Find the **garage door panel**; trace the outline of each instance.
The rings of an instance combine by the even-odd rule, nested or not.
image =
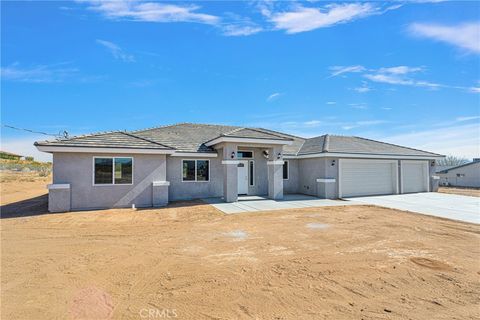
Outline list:
[[[341,160],[340,175],[340,179],[341,197],[350,197],[370,195],[378,195],[393,194],[397,192],[397,161],[373,160]]]
[[[428,192],[428,161],[411,161],[405,160],[401,162],[402,174],[402,182],[401,180],[402,188],[402,193]]]

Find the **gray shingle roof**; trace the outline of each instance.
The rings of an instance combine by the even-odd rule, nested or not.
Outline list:
[[[36,145],[75,146],[106,147],[141,148],[164,149],[173,149],[179,152],[216,152],[211,147],[207,147],[205,143],[222,136],[230,137],[285,140],[293,143],[284,147],[284,155],[302,155],[322,153],[339,153],[362,154],[422,156],[441,156],[433,153],[358,137],[348,136],[325,135],[307,139],[263,128],[248,128],[236,126],[182,123],[178,124],[128,132],[119,131],[95,134],[54,141],[36,142]]]
[[[166,144],[175,148],[181,152],[214,152],[214,149],[206,146],[205,143],[222,136],[245,138],[270,139],[277,139],[291,140],[291,138],[261,129],[257,128],[247,128],[235,126],[212,125],[204,124],[181,123],[179,124],[132,132],[137,136],[144,137],[157,142]]]
[[[471,165],[480,163],[480,161],[473,161],[460,165],[456,166],[452,166],[449,168],[438,171],[437,169],[436,173],[447,173],[452,170],[458,169],[464,167],[469,166]]]
[[[354,136],[323,135],[315,138],[307,139],[298,154],[300,155],[307,154],[328,152],[333,153],[370,154],[385,155],[397,155],[420,156],[441,156],[438,154],[392,144]]]
[[[70,147],[86,147],[127,148],[157,149],[174,149],[169,146],[140,137],[130,133],[119,131],[109,132],[73,137],[68,139],[64,139],[53,141],[40,141],[35,143],[35,145],[67,146]]]

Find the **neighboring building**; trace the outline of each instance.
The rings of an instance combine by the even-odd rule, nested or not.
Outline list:
[[[0,151],[0,159],[18,160],[20,160],[23,156],[8,152],[4,151]]]
[[[307,139],[266,129],[186,123],[130,132],[120,131],[94,134],[53,141],[36,142],[35,146],[41,151],[53,153],[53,184],[49,186],[49,211],[57,211],[135,206],[140,207],[166,205],[168,201],[215,197],[223,197],[226,202],[236,202],[239,195],[264,195],[274,199],[282,199],[284,193],[298,193],[331,199],[357,196],[436,191],[438,182],[435,178],[435,160],[444,157],[438,154],[357,137],[326,135]]]
[[[437,174],[440,178],[440,185],[447,186],[470,187],[480,188],[480,159],[476,158],[473,162],[441,170],[437,170]]]

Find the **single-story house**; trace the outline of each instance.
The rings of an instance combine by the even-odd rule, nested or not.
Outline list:
[[[23,157],[24,156],[20,155],[4,151],[0,151],[0,159],[18,160],[22,159]]]
[[[275,199],[282,199],[284,193],[297,193],[332,199],[348,197],[436,191],[439,182],[435,178],[435,160],[444,157],[438,154],[358,137],[332,135],[304,138],[266,129],[204,124],[183,123],[129,132],[125,131],[106,132],[51,141],[34,142],[39,151],[53,153],[53,184],[49,185],[49,211],[61,211],[135,206],[142,207],[166,205],[170,201],[214,197],[222,197],[227,202],[236,202],[239,195],[260,195]]]
[[[436,174],[440,177],[439,184],[445,186],[469,187],[473,187],[480,188],[480,159],[474,159],[472,162],[456,166],[441,170],[437,170]]]

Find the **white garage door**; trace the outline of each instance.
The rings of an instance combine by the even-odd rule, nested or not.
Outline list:
[[[341,159],[339,170],[339,197],[346,197],[393,194],[397,193],[398,189],[397,185],[398,177],[397,170],[398,162],[395,160],[379,160]]]
[[[409,161],[405,160],[401,162],[401,174],[402,178],[401,183],[401,193],[429,192],[429,188],[428,177],[428,161]]]

